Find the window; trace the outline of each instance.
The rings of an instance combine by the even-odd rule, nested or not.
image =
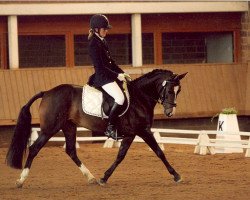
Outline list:
[[[207,57],[207,62],[210,63],[222,62],[227,63],[231,63],[234,61],[233,50],[233,34],[231,33],[215,33],[207,35],[206,39]]]
[[[92,61],[90,59],[88,52],[88,35],[75,35],[74,38],[74,50],[75,66],[81,66],[92,65]]]
[[[233,40],[232,33],[222,32],[224,33],[196,33],[162,33],[163,57],[163,63],[219,63],[217,62],[229,63],[233,62]]]
[[[65,36],[63,35],[23,35],[19,36],[19,52],[20,68],[37,67],[61,67],[66,66],[66,56],[65,58],[66,53]]]
[[[109,46],[109,48],[112,57],[116,63],[116,64],[121,65],[132,64],[131,35],[129,34],[110,34],[104,39],[106,39]],[[74,38],[74,46],[75,66],[77,66],[92,65],[92,61],[90,59],[88,52],[88,42],[87,35],[75,35]]]
[[[163,47],[163,63],[201,63],[205,61],[206,59],[205,36],[199,33],[163,33],[162,37]]]
[[[106,37],[107,43],[108,43],[112,58],[115,60],[116,64],[121,65],[127,65],[132,63],[132,55],[131,38],[131,34],[111,34],[113,35],[109,35]]]
[[[153,64],[154,62],[154,40],[153,33],[142,33],[142,48],[143,64]]]

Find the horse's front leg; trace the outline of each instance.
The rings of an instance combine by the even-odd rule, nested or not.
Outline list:
[[[125,157],[127,152],[131,145],[135,137],[136,136],[131,136],[133,137],[126,137],[122,140],[117,157],[115,161],[108,170],[104,173],[104,177],[100,179],[100,185],[105,185],[105,184],[116,168],[122,161]]]
[[[166,167],[169,173],[173,175],[174,177],[174,181],[177,182],[181,182],[181,177],[169,163],[165,156],[163,152],[157,143],[157,142],[154,137],[150,129],[147,129],[138,134],[149,146],[162,161]]]

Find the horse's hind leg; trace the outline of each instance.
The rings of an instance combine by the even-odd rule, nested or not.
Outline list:
[[[150,130],[146,130],[139,135],[149,146],[162,161],[166,167],[169,173],[173,175],[174,177],[174,181],[177,182],[181,182],[181,177],[170,164],[167,160],[163,152],[160,148],[158,144]]]
[[[69,121],[67,121],[67,122],[63,128],[62,129],[64,133],[66,140],[66,152],[69,156],[75,163],[83,174],[87,179],[89,184],[90,183],[92,184],[97,182],[95,178],[87,168],[79,159],[77,155],[76,148],[75,143],[76,145],[76,125]]]
[[[41,133],[37,139],[29,148],[29,153],[24,167],[21,173],[20,177],[21,178],[16,181],[16,184],[18,188],[22,187],[25,180],[27,179],[31,165],[34,159],[42,147],[44,146],[51,136],[44,134],[41,130]]]

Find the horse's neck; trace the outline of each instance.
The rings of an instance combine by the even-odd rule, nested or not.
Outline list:
[[[140,98],[141,103],[148,104],[148,106],[152,107],[154,108],[157,102],[158,97],[157,92],[153,84],[153,82],[144,83],[140,82],[135,82],[131,84],[129,89],[132,90],[129,92],[133,93],[134,97],[139,100]]]
[[[155,80],[153,79],[141,79],[134,83],[135,87],[137,88],[152,99],[157,100],[159,95],[158,95],[155,84]]]

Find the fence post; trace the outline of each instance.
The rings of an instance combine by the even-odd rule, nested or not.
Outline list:
[[[203,155],[210,154],[214,154],[214,148],[206,146],[210,143],[210,142],[209,138],[206,132],[205,131],[201,131],[201,133],[199,135],[198,140],[198,144],[195,148],[194,153],[197,154]]]
[[[249,138],[248,145],[246,150],[245,157],[250,157],[250,136]]]
[[[121,143],[120,141],[116,141],[112,139],[110,139],[110,138],[106,140],[103,146],[103,148],[109,148],[120,147]]]

